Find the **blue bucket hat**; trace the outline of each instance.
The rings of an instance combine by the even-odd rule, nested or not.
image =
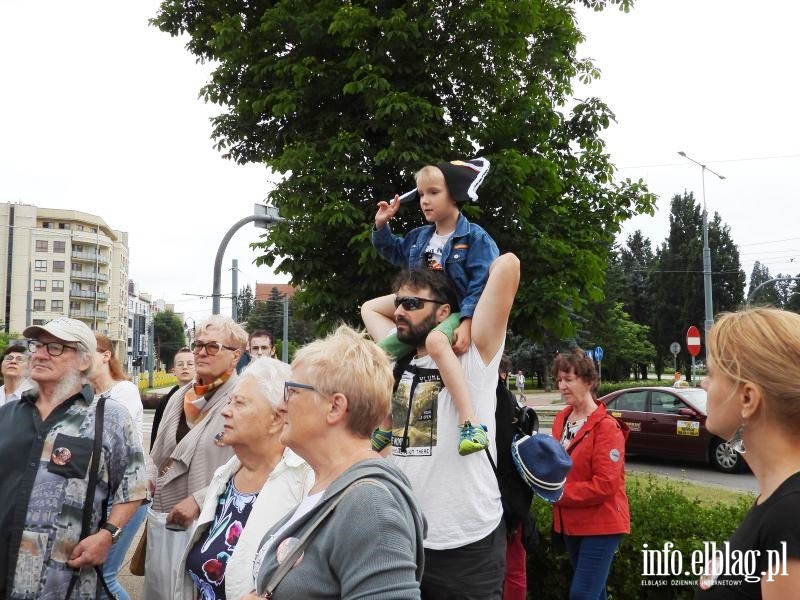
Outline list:
[[[512,444],[511,452],[513,461],[519,474],[537,495],[546,501],[552,503],[557,502],[562,496],[565,482],[572,465],[571,459],[560,443],[551,436],[546,434],[534,432],[531,436],[518,436]]]

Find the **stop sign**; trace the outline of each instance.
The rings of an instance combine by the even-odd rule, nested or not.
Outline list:
[[[700,332],[696,326],[690,326],[687,332],[686,336],[687,350],[692,357],[697,357],[701,348]]]

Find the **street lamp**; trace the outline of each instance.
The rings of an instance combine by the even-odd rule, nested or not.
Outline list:
[[[708,237],[708,215],[706,205],[705,182],[705,172],[708,171],[723,181],[725,177],[714,171],[703,164],[690,157],[684,151],[678,151],[679,155],[696,164],[701,167],[703,206],[702,222],[703,230],[703,249],[702,253],[703,263],[704,283],[705,317],[704,330],[707,337],[709,331],[713,324],[712,284],[711,281],[711,261]]]

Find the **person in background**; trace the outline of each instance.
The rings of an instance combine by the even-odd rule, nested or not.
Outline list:
[[[630,517],[628,500],[626,495],[624,467],[627,432],[606,410],[605,406],[595,400],[593,391],[597,383],[597,375],[593,361],[581,349],[561,353],[553,360],[552,373],[566,407],[556,415],[552,429],[552,436],[560,442],[572,459],[572,467],[567,476],[563,497],[553,505],[553,531],[562,535],[574,570],[569,597],[604,600],[607,596],[606,583],[615,552],[623,535],[630,532]]]
[[[425,520],[407,479],[400,470],[372,450],[370,438],[373,430],[389,411],[393,385],[393,375],[387,354],[361,334],[344,325],[329,336],[306,345],[298,351],[292,364],[292,381],[286,381],[284,400],[280,408],[284,423],[280,441],[305,459],[314,470],[315,483],[300,505],[275,524],[266,534],[254,565],[258,595],[249,594],[246,599],[264,597],[268,584],[283,561],[294,565],[280,581],[275,594],[281,600],[364,598],[376,600],[415,600],[420,598],[420,582],[423,568]],[[332,505],[336,509],[315,529],[297,562],[287,555],[315,522]]]
[[[17,343],[6,348],[3,352],[0,364],[0,371],[3,377],[3,384],[0,388],[0,406],[8,402],[20,399],[23,392],[31,389],[32,384],[28,376],[28,366],[29,358],[25,347]]]
[[[93,369],[89,380],[93,387],[96,395],[105,395],[123,405],[128,411],[133,419],[135,431],[141,444],[143,440],[143,406],[137,386],[129,381],[121,365],[113,353],[113,345],[108,337],[95,332],[97,347],[94,357]],[[129,600],[129,595],[117,578],[119,570],[124,560],[127,551],[134,539],[146,515],[147,507],[143,503],[129,520],[120,537],[112,547],[103,565],[103,576],[110,591],[114,593],[118,600]],[[113,505],[109,503],[109,512]]]
[[[525,376],[520,368],[515,375],[515,381],[518,393],[518,402],[521,404],[526,401],[525,388]]]
[[[260,357],[265,356],[274,358],[275,354],[274,339],[271,333],[263,329],[256,329],[250,334],[244,351],[236,366],[237,373],[241,373],[246,366],[254,359]]]
[[[720,316],[707,335],[707,376],[701,383],[707,394],[707,427],[709,431],[729,441],[735,450],[743,454],[759,485],[759,496],[742,522],[727,542],[730,552],[754,557],[753,569],[744,576],[725,572],[715,578],[712,564],[706,565],[705,575],[700,577],[695,599],[702,600],[734,597],[773,600],[797,598],[800,587],[800,521],[797,508],[800,504],[800,394],[797,389],[800,378],[800,314],[772,308],[753,308]],[[761,573],[770,573],[768,556],[781,557],[770,566],[780,571],[778,575],[764,577]]]
[[[235,367],[247,340],[247,333],[229,317],[214,314],[198,326],[196,336],[191,346],[195,361],[196,376],[192,384],[179,389],[168,402],[148,463],[148,475],[154,491],[151,510],[165,515],[166,525],[177,528],[188,528],[199,515],[204,501],[206,489],[216,470],[232,457],[233,449],[216,443],[217,435],[225,429],[222,413],[238,380]],[[172,600],[174,581],[171,577],[175,564],[155,564],[148,552],[145,562],[145,591],[149,600]],[[164,589],[154,583],[170,581],[170,589]],[[181,556],[174,556],[174,563],[179,560]],[[154,518],[152,527],[158,522]],[[168,529],[165,535],[173,533]]]
[[[313,472],[304,460],[282,445],[279,438],[283,428],[283,415],[278,411],[283,401],[284,382],[292,375],[289,365],[265,356],[252,361],[242,374],[223,413],[226,443],[234,450],[235,456],[217,470],[209,486],[197,525],[185,550],[179,569],[175,596],[175,600],[193,600],[197,597],[207,600],[239,599],[254,588],[253,563],[259,545],[266,531],[289,511],[297,506],[313,484]]]
[[[96,431],[95,424],[99,399],[88,382],[95,360],[96,338],[84,322],[61,316],[45,324],[26,328],[22,334],[27,337],[31,360],[30,377],[37,385],[19,400],[0,407],[0,492],[0,598],[11,600],[62,598],[87,600],[101,597],[101,581],[95,569],[104,562],[109,551],[123,534],[128,521],[147,495],[143,451],[129,412],[113,399],[104,400],[103,423],[95,492],[90,503],[89,528],[84,538],[81,533]],[[113,508],[106,515],[107,499],[112,498]]]
[[[171,397],[179,389],[186,386],[194,380],[195,374],[195,362],[194,355],[188,346],[178,349],[173,359],[173,372],[179,382],[174,386],[163,396],[159,400],[154,416],[151,433],[150,448],[154,446],[158,431],[164,411]]]

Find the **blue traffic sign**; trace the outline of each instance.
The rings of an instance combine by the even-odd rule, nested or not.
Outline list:
[[[594,351],[594,358],[600,363],[603,359],[604,353],[602,347],[598,346],[597,346]]]

